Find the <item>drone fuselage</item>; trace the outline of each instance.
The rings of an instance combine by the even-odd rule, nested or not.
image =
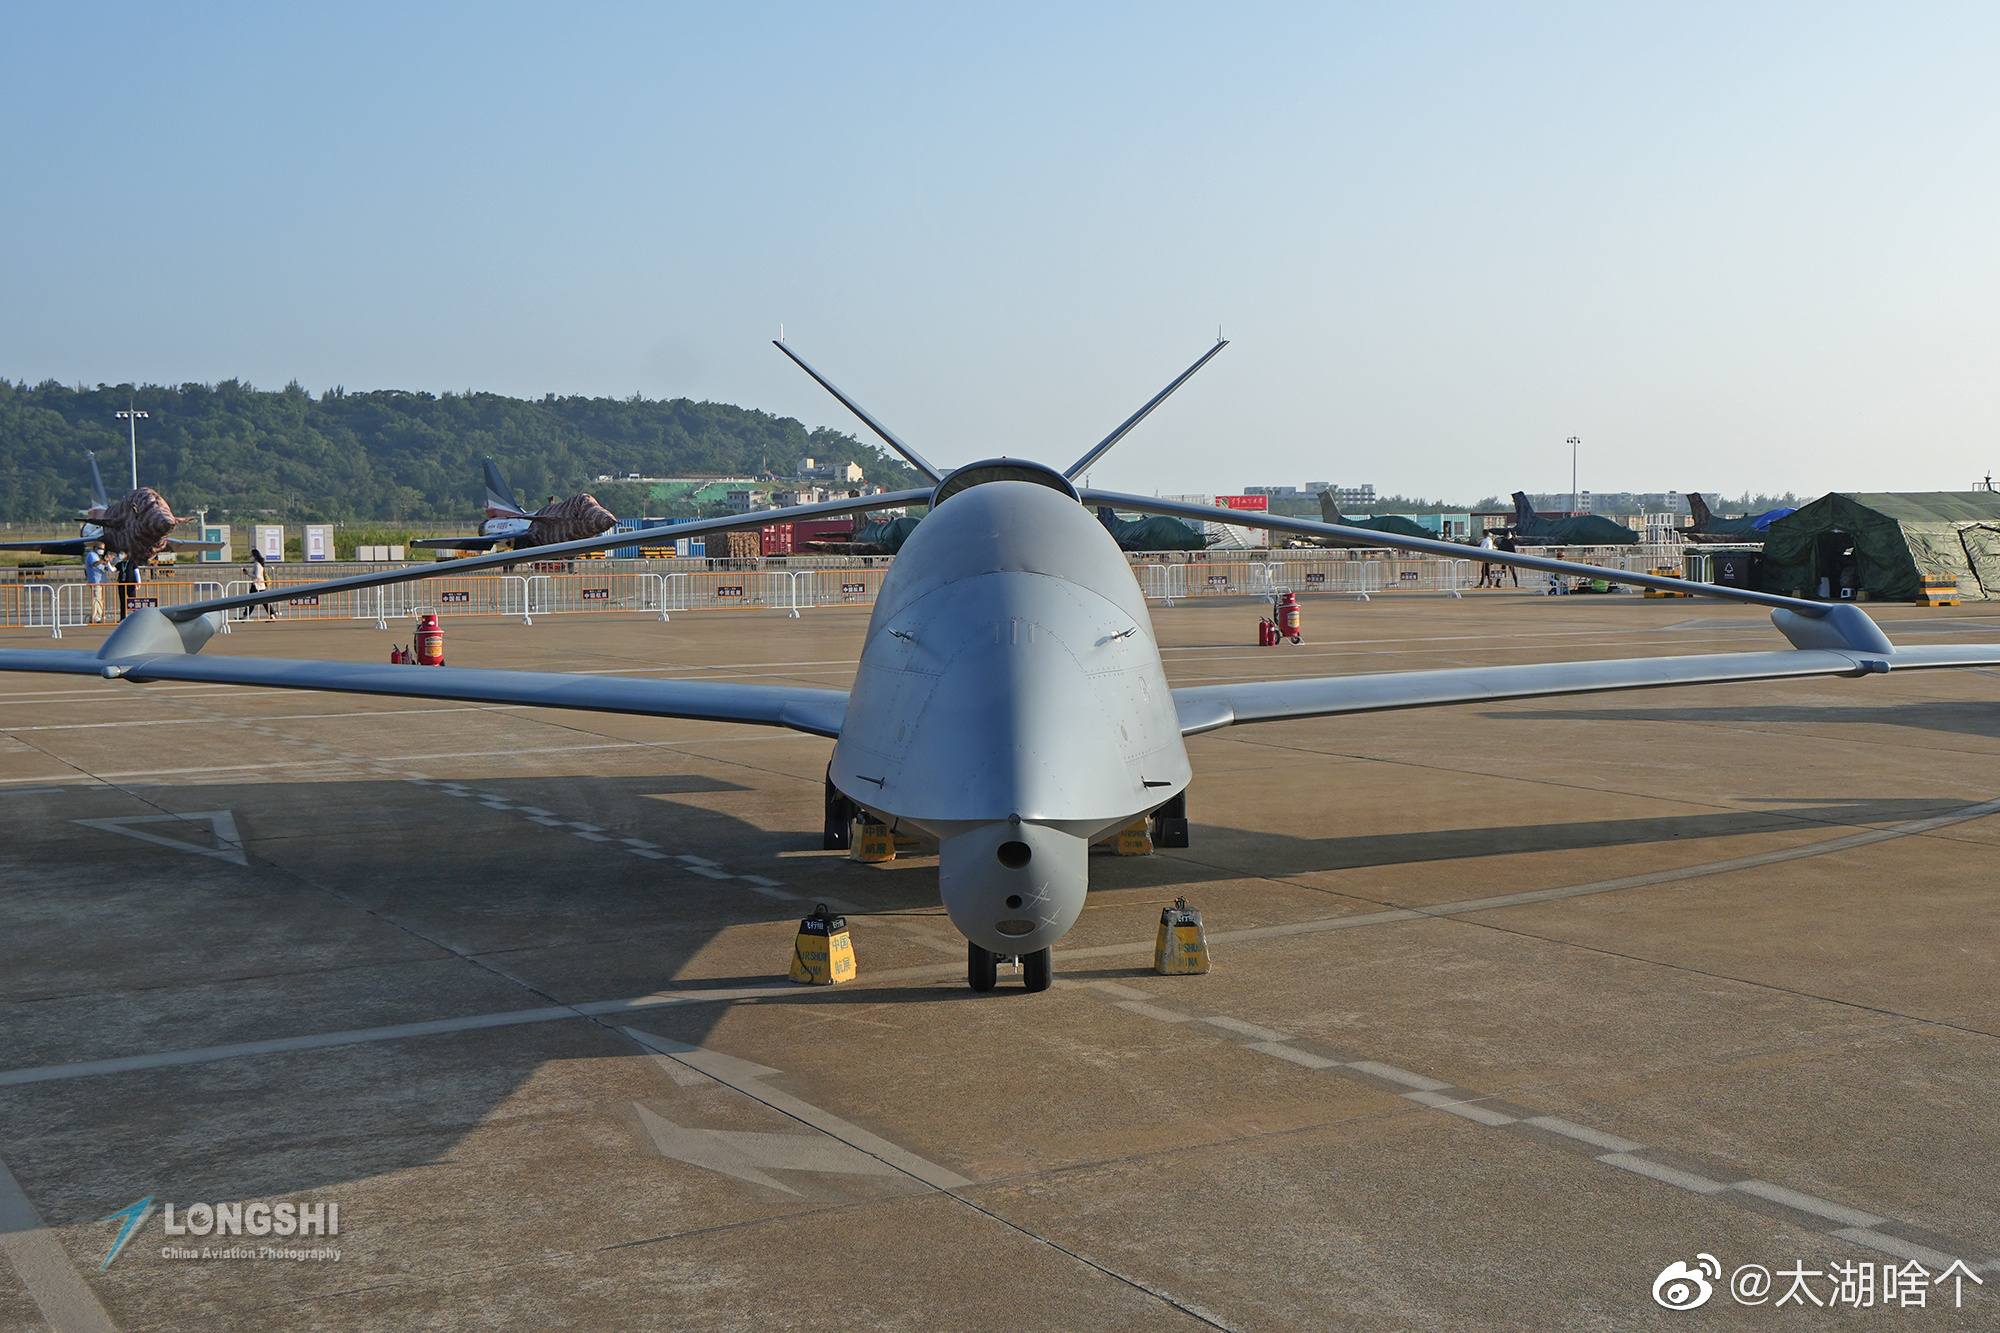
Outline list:
[[[909,538],[879,592],[829,775],[840,792],[888,823],[917,828],[940,839],[940,895],[954,923],[972,942],[1000,954],[1026,954],[1049,946],[1073,925],[1084,904],[1090,843],[1146,815],[1185,788],[1191,770],[1142,593],[1114,539],[1074,498],[1048,485],[1002,480],[971,486],[940,503]]]

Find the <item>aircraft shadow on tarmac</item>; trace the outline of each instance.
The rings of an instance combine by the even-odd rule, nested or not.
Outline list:
[[[4,809],[17,840],[0,906],[22,926],[1,949],[15,1002],[60,997],[76,1022],[114,1036],[88,1053],[129,1055],[779,979],[782,957],[765,974],[681,981],[681,974],[729,927],[796,920],[817,895],[850,899],[879,912],[936,906],[935,869],[919,862],[900,872],[827,856],[777,860],[780,851],[818,850],[819,791],[801,786],[797,810],[765,793],[794,826],[775,829],[673,797],[744,790],[729,782],[671,777],[482,778],[468,784],[529,807],[558,807],[571,818],[783,880],[802,900],[787,903],[604,843],[586,843],[510,812],[399,783],[268,783],[152,788],[150,798],[176,811],[233,810],[251,863],[242,867],[74,826],[126,794],[70,790]],[[441,1163],[550,1064],[638,1053],[613,1029],[624,1024],[690,1044],[704,1045],[730,1007],[717,1002],[602,1016],[594,1032],[579,1018],[0,1088],[5,1160],[62,1222],[87,1220],[149,1191],[180,1199],[279,1196]],[[1946,801],[1856,799],[1788,809],[1320,838],[1198,826],[1188,857],[1091,858],[1093,889],[1170,888],[1242,877],[1558,850],[1601,849],[1833,824],[1847,826],[1915,818],[1950,807]],[[811,993],[792,1002],[871,1005],[1007,1002],[1018,989],[977,997],[949,972],[934,983]],[[77,936],[103,921],[128,919],[120,935],[79,952]],[[1073,976],[1120,976],[1144,969],[1098,964]],[[117,962],[119,976],[94,976],[94,958]],[[7,1067],[51,1062],[14,1049]],[[51,836],[19,840],[38,822]],[[74,913],[51,909],[73,894]]]
[[[762,897],[741,881],[704,878],[676,859],[652,860],[430,788],[391,782],[279,782],[143,788],[152,808],[107,787],[14,797],[0,811],[7,844],[0,907],[17,926],[0,945],[9,1007],[32,1018],[0,1040],[0,1067],[14,1069],[682,991],[779,982],[789,957],[776,950],[762,975],[680,979],[729,927],[797,921],[818,895],[856,900],[877,911],[936,907],[935,869],[887,872],[832,856],[777,860],[777,852],[820,849],[821,791],[801,785],[796,811],[764,794],[796,827],[771,829],[675,797],[747,789],[702,777],[584,778],[466,778],[466,785],[682,853],[784,881],[799,902]],[[0,1087],[0,1156],[59,1224],[90,1220],[149,1192],[180,1200],[286,1195],[449,1161],[464,1136],[501,1111],[547,1064],[641,1053],[614,1029],[624,1025],[702,1045],[731,1006],[718,1002],[489,1028]],[[148,811],[232,811],[250,864],[237,865],[71,822]],[[960,984],[870,1000],[976,998]],[[200,842],[203,832],[154,822],[140,827]],[[846,1001],[822,990],[789,1002]]]
[[[1694,722],[1751,725],[1786,723],[1895,726],[1973,736],[2000,737],[2000,708],[1986,701],[1933,701],[1872,707],[1864,705],[1762,705],[1752,706],[1561,709],[1536,710],[1531,712],[1485,712],[1481,716],[1495,720],[1522,721]]]
[[[1271,876],[1425,864],[1530,853],[1599,850],[1807,829],[1844,830],[1929,817],[1963,806],[1963,799],[1840,799],[1803,802],[1759,797],[1745,799],[1782,805],[1783,809],[1706,812],[1699,814],[1446,829],[1319,838],[1195,825],[1189,853],[1115,862],[1092,860],[1092,890],[1143,885],[1166,888],[1259,875]]]

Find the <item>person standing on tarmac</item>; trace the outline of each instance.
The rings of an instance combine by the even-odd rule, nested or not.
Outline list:
[[[1509,529],[1504,531],[1497,545],[1497,549],[1511,554],[1516,552],[1518,548],[1513,532]],[[1518,568],[1510,564],[1503,567],[1511,578],[1514,587],[1519,588]],[[1494,586],[1499,587],[1499,576],[1496,572]]]
[[[86,547],[84,555],[85,580],[90,592],[90,609],[88,623],[94,624],[103,622],[105,613],[105,593],[104,586],[109,571],[98,546]]]
[[[121,552],[115,568],[118,587],[119,619],[121,623],[128,613],[128,602],[133,593],[133,586],[136,575],[135,566],[129,555]]]
[[[1494,564],[1490,562],[1482,561],[1479,587],[1499,586]],[[1484,533],[1478,545],[1481,550],[1492,550],[1496,547],[1491,533]]]
[[[263,592],[268,590],[269,584],[267,561],[260,550],[252,548],[251,588],[253,592]],[[268,620],[278,618],[277,614],[269,602],[262,606]],[[247,614],[246,619],[255,616],[253,611]]]

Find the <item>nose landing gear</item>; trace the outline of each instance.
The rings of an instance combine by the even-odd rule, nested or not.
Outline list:
[[[1019,964],[1024,989],[1030,993],[1048,990],[1052,983],[1052,949],[1044,948],[1024,955],[1005,956],[1005,960]],[[968,941],[968,986],[975,992],[988,992],[995,988],[998,978],[998,966],[1004,957]]]

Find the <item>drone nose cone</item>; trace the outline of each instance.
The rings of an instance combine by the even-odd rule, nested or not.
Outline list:
[[[1002,822],[987,824],[944,840],[940,846],[940,888],[943,902],[955,926],[971,941],[999,955],[1028,954],[1051,945],[1073,925],[1083,907],[1087,883],[1087,842],[1083,838],[1038,824]]]

